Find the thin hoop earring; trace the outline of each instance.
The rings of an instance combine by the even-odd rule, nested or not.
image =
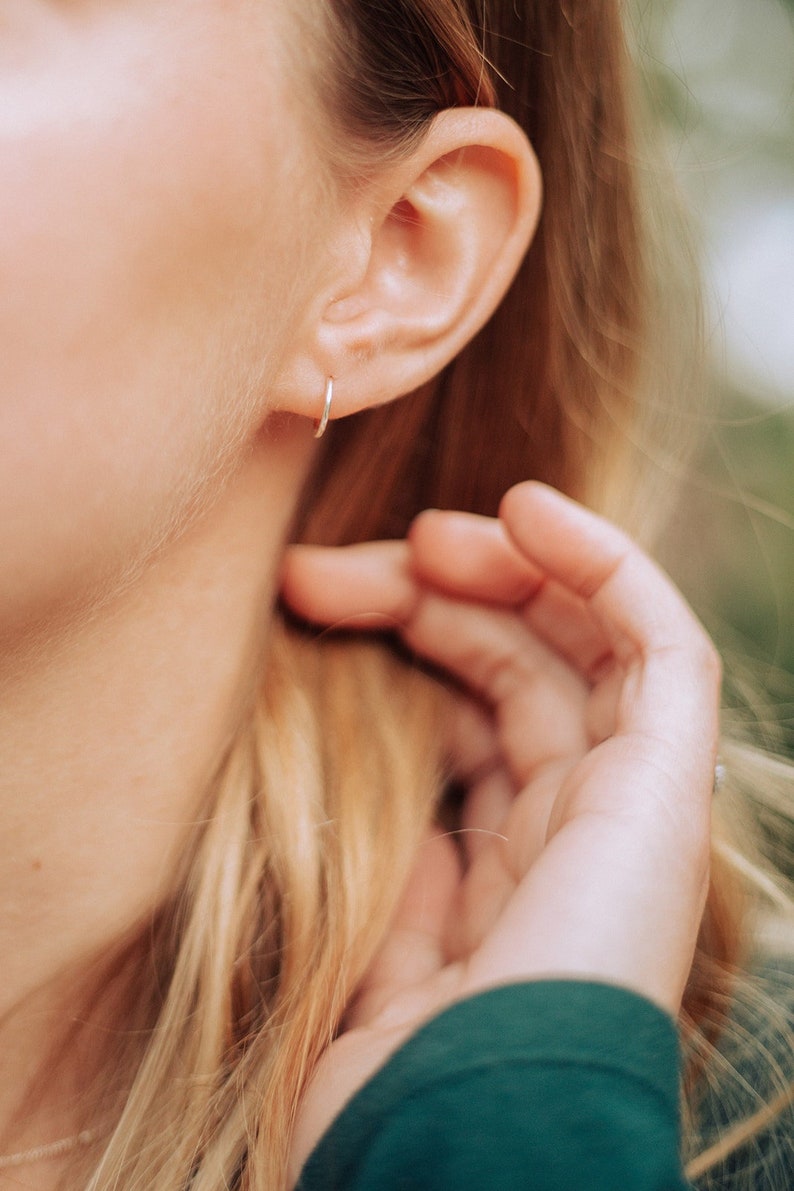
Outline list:
[[[329,377],[326,384],[323,409],[319,421],[315,422],[314,438],[318,438],[322,437],[328,424],[333,395],[334,377]]]

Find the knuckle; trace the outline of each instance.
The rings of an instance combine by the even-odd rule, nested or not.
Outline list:
[[[701,634],[695,650],[694,660],[699,670],[710,683],[716,686],[721,685],[722,675],[722,659],[714,644],[707,635]]]

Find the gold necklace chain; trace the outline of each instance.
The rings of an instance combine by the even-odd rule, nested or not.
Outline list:
[[[50,1143],[7,1155],[0,1155],[0,1169],[16,1167],[31,1164],[37,1161],[58,1157],[79,1147],[91,1144],[95,1137],[95,1130],[84,1130],[76,1134]]]

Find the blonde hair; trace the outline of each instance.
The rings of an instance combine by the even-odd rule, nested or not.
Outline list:
[[[616,0],[393,0],[385,7],[352,0],[317,0],[295,18],[306,23],[305,51],[322,83],[322,142],[333,183],[342,187],[417,142],[438,110],[460,104],[499,104],[528,131],[544,173],[545,206],[537,236],[509,293],[488,325],[436,380],[390,407],[367,412],[336,425],[305,494],[295,533],[303,539],[331,543],[402,535],[416,512],[429,505],[493,513],[506,487],[530,475],[552,483],[615,519],[651,546],[670,506],[671,481],[684,463],[679,408],[695,408],[690,353],[679,329],[697,327],[685,249],[655,269],[652,244],[685,244],[666,232],[648,197],[657,184],[629,116],[637,110]],[[311,636],[277,618],[264,662],[261,692],[208,796],[206,823],[198,828],[169,902],[126,961],[135,971],[135,998],[102,1085],[94,1088],[89,1116],[102,1104],[117,1121],[102,1153],[87,1155],[82,1170],[92,1191],[157,1187],[159,1191],[216,1191],[228,1187],[281,1191],[296,1104],[318,1058],[340,1027],[341,1017],[387,926],[419,841],[444,795],[444,772],[438,725],[445,693],[441,685],[384,643]],[[744,806],[735,781],[717,814],[714,875],[683,1017],[692,1045],[691,1081],[706,1066],[744,957],[747,873],[764,881],[765,863],[735,850],[732,823]],[[766,776],[749,751],[736,752],[736,768],[755,797]]]

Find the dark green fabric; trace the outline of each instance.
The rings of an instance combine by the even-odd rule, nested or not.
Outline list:
[[[626,990],[584,981],[540,981],[497,988],[451,1007],[416,1033],[347,1105],[310,1156],[298,1185],[301,1191],[623,1191],[681,1191],[688,1186],[680,1168],[678,1128],[679,1040],[672,1020],[646,1000]]]

